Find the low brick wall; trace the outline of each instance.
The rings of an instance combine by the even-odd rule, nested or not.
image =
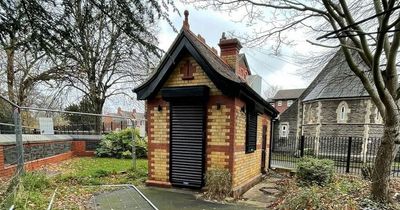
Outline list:
[[[100,140],[101,136],[87,136],[47,135],[46,136],[40,135],[23,135],[25,170],[29,171],[37,169],[46,165],[55,163],[75,157],[90,156],[94,156],[94,151]],[[11,176],[15,173],[18,156],[15,140],[13,140],[14,135],[0,135],[0,177],[6,177]]]

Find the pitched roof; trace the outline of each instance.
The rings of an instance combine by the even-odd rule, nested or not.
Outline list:
[[[290,89],[278,90],[274,97],[273,98],[274,100],[285,99],[295,99],[299,98],[302,93],[303,93],[305,89],[304,88],[302,89]]]
[[[246,98],[249,98],[264,107],[265,110],[269,112],[272,116],[277,115],[277,111],[247,84],[245,80],[236,75],[232,68],[227,64],[208,46],[189,30],[183,27],[177,37],[161,61],[157,68],[148,80],[134,90],[137,94],[137,98],[141,100],[154,97],[163,84],[166,80],[168,75],[172,72],[173,68],[177,63],[176,62],[184,53],[189,52],[202,68],[211,80],[224,94],[232,96],[242,96]]]
[[[308,91],[309,93],[304,97],[303,101],[307,101],[319,99],[343,98],[362,97],[368,97],[369,95],[365,89],[360,79],[353,73],[348,65],[344,54],[342,50],[339,50],[327,64],[322,70],[318,76],[319,80],[314,84],[312,89]],[[360,59],[358,55],[353,55],[354,59],[363,68],[364,66],[364,71],[367,71],[367,68],[363,64]]]

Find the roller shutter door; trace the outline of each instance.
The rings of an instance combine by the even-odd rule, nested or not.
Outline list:
[[[205,106],[201,103],[175,103],[171,103],[171,137],[170,141],[171,145],[170,162],[170,180],[172,185],[177,186],[200,188],[203,186],[203,172],[204,138]]]

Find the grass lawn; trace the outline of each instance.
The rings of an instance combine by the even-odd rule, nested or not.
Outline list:
[[[83,209],[92,195],[105,190],[110,190],[110,188],[101,187],[102,184],[130,184],[139,185],[143,184],[147,177],[147,160],[143,159],[137,160],[137,170],[132,170],[132,160],[124,159],[102,158],[87,158],[76,158],[65,161],[59,164],[49,165],[38,171],[34,172],[28,172],[21,178],[21,182],[13,193],[9,193],[6,195],[12,195],[5,198],[0,198],[0,209],[7,209],[13,202],[16,206],[16,209],[46,209],[51,199],[53,192],[57,187],[57,191],[52,209]]]

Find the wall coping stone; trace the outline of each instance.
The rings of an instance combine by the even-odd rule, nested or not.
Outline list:
[[[40,135],[26,134],[22,134],[22,139],[24,143],[42,143],[60,141],[65,141],[84,140],[101,140],[102,136],[103,135]],[[16,143],[16,139],[15,134],[0,134],[0,145],[12,145]]]

